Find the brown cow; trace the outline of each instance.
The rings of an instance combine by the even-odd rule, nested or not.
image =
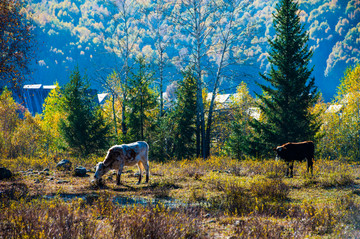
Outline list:
[[[122,172],[124,166],[130,166],[137,165],[139,169],[139,179],[138,184],[142,183],[141,182],[142,174],[142,168],[146,169],[146,184],[149,179],[149,169],[148,154],[149,148],[148,143],[141,141],[129,144],[117,145],[110,148],[103,162],[98,163],[94,177],[98,182],[102,176],[108,172],[109,170],[114,169],[118,170],[116,181],[118,186],[120,183],[120,179]]]
[[[277,153],[277,155],[285,161],[287,165],[286,176],[291,177],[293,177],[293,169],[294,161],[303,161],[305,158],[307,161],[307,171],[308,173],[310,168],[312,176],[313,174],[313,170],[314,148],[314,143],[311,141],[303,141],[305,142],[294,143],[290,143],[290,142],[282,145],[275,148],[274,149]]]

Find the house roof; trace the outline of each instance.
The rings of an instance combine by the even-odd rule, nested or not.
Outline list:
[[[335,105],[331,105],[326,109],[325,113],[336,113],[340,111],[343,106],[344,105],[337,104],[333,104]]]
[[[24,84],[23,89],[41,89],[42,85],[43,84],[30,84],[29,85],[25,85]]]
[[[215,98],[215,102],[218,103],[229,103],[231,94],[217,94]],[[213,95],[212,93],[208,93],[207,96],[206,100],[207,99],[209,101],[210,101]]]

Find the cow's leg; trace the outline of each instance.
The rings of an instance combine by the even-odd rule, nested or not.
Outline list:
[[[139,171],[139,179],[137,183],[138,184],[142,183],[141,182],[142,176],[141,164],[140,166],[141,162],[140,162],[136,165],[138,165]]]
[[[146,160],[146,164],[143,164],[145,168],[146,172],[146,183],[148,183],[149,179],[149,162],[147,161]]]
[[[293,173],[294,161],[291,161],[290,164],[290,176],[288,177],[293,178]]]
[[[116,179],[116,184],[119,185],[120,185],[120,180],[123,168],[124,165],[120,165]]]
[[[287,167],[286,170],[285,177],[289,177],[289,176],[290,162],[286,162]]]
[[[313,160],[310,156],[307,160],[307,172],[308,174],[310,169],[311,172],[312,177],[313,175]]]

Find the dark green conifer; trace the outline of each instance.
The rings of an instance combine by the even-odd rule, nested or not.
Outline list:
[[[312,140],[319,127],[319,123],[317,120],[317,115],[313,115],[310,110],[318,98],[319,94],[317,88],[314,84],[315,79],[310,76],[314,68],[309,66],[313,51],[309,49],[307,42],[309,38],[308,34],[301,23],[298,15],[299,11],[298,3],[292,0],[280,0],[276,7],[273,23],[276,33],[275,39],[269,41],[271,48],[268,59],[271,65],[269,74],[261,74],[261,77],[269,83],[265,84],[259,84],[263,91],[263,95],[256,94],[260,100],[258,106],[261,110],[263,115],[263,121],[254,120],[251,125],[257,133],[252,144],[252,153],[257,154],[264,154],[270,152],[272,147],[291,141],[293,142],[307,140]]]
[[[67,116],[65,120],[60,120],[60,132],[64,137],[68,145],[72,150],[75,155],[86,156],[93,153],[96,153],[100,150],[105,149],[109,146],[108,144],[107,137],[109,133],[109,127],[106,123],[101,113],[100,107],[96,103],[93,95],[89,89],[89,85],[81,77],[78,67],[76,67],[70,76],[70,82],[63,88],[62,102],[62,106]]]
[[[184,77],[183,81],[179,82],[179,87],[176,93],[177,95],[177,103],[174,110],[173,114],[173,118],[175,123],[174,146],[174,154],[178,159],[187,158],[189,159],[193,157],[196,152],[195,142],[196,122],[196,93],[197,95],[196,79],[191,68],[183,73]]]
[[[127,106],[128,110],[126,114],[127,123],[128,131],[125,141],[128,142],[143,140],[148,141],[149,139],[149,134],[155,126],[155,121],[157,116],[154,112],[157,106],[156,97],[157,97],[155,91],[150,87],[153,82],[153,76],[152,72],[150,72],[145,60],[142,56],[136,60],[136,67],[132,75],[129,80],[129,88]]]

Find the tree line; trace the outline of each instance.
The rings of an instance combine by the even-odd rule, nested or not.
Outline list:
[[[204,85],[204,69],[203,60],[206,55],[206,36],[215,29],[210,22],[223,23],[218,16],[212,14],[211,7],[219,7],[209,4],[205,16],[203,11],[205,2],[191,0],[182,2],[184,8],[175,8],[179,12],[175,21],[184,26],[188,24],[188,36],[193,38],[193,49],[188,65],[184,67],[176,89],[176,100],[166,107],[163,97],[162,78],[155,78],[155,74],[146,57],[132,55],[130,44],[137,39],[125,34],[115,42],[114,50],[120,50],[123,64],[120,70],[116,69],[103,80],[111,96],[103,108],[96,105],[89,91],[89,84],[78,68],[73,69],[69,83],[62,88],[55,88],[46,100],[43,114],[34,118],[14,103],[8,90],[3,91],[3,109],[13,108],[14,110],[4,112],[1,140],[4,157],[14,157],[24,154],[36,155],[40,153],[53,154],[68,152],[83,157],[104,152],[110,145],[142,140],[147,141],[152,149],[151,156],[160,160],[199,157],[207,158],[212,154],[230,155],[240,159],[249,156],[268,157],[273,147],[290,141],[316,140],[319,144],[318,151],[323,155],[359,159],[359,115],[351,114],[345,110],[358,105],[347,98],[357,97],[358,92],[347,85],[350,77],[354,85],[358,79],[351,74],[356,74],[358,67],[349,70],[342,83],[338,111],[326,112],[324,103],[311,75],[314,67],[309,64],[313,53],[307,44],[309,37],[298,15],[298,4],[291,0],[280,0],[276,8],[273,24],[276,32],[274,38],[268,40],[271,47],[268,59],[271,65],[270,71],[260,75],[268,84],[258,84],[264,92],[252,98],[245,83],[238,85],[238,93],[227,107],[216,105],[219,83],[228,62],[225,58],[229,54],[234,35],[232,28],[232,14],[236,13],[236,5],[226,5],[226,23],[219,36],[218,54],[218,63],[214,68],[215,75],[210,99],[206,99],[209,92]],[[337,129],[351,130],[351,139],[358,143],[343,145],[347,150],[341,150],[337,147],[332,148],[324,142],[342,138],[337,133],[335,138],[330,136],[329,128],[335,119],[339,120]],[[119,5],[119,22],[132,20],[128,15],[128,5]],[[123,33],[130,32],[126,28],[127,24],[120,24]],[[159,38],[159,52],[160,56],[162,43]],[[159,61],[160,73],[164,62]],[[350,122],[343,119],[350,116]],[[353,124],[355,128],[344,127]],[[154,84],[157,79],[160,86]],[[330,119],[326,116],[334,113]],[[258,113],[258,117],[254,116],[253,112]],[[23,114],[20,118],[19,111]],[[341,143],[347,142],[346,138]]]

